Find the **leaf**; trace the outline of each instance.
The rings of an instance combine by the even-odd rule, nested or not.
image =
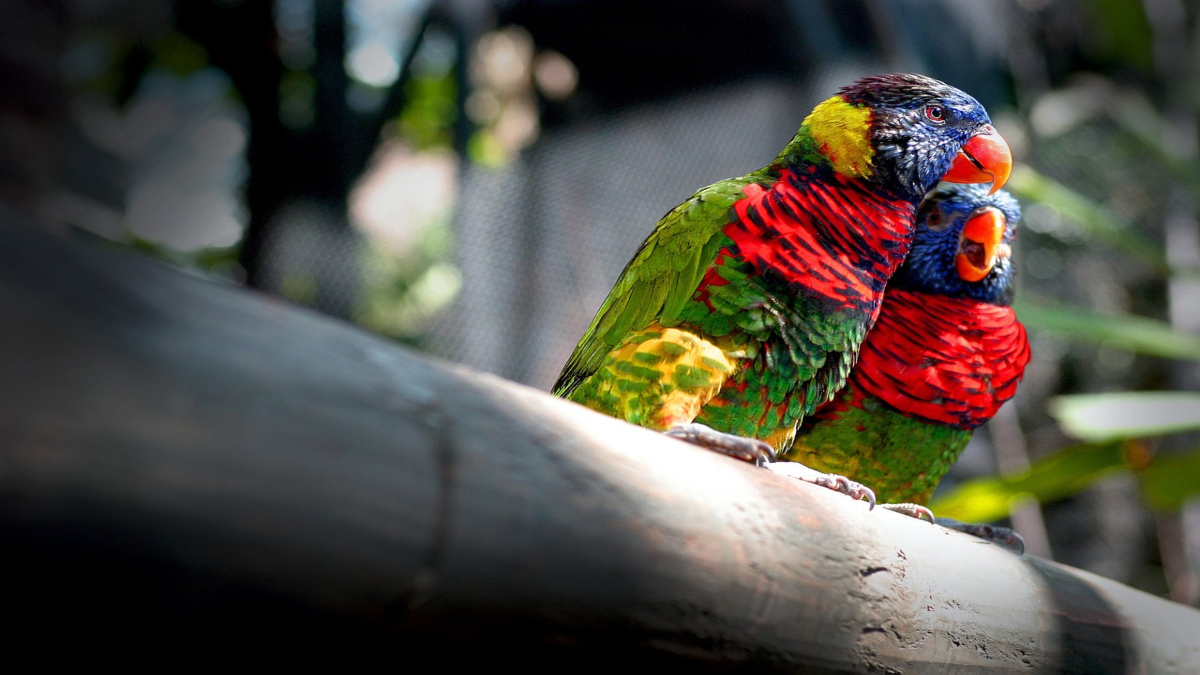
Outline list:
[[[1140,482],[1143,495],[1150,506],[1158,510],[1169,511],[1178,510],[1187,500],[1200,494],[1200,447],[1188,453],[1180,455],[1166,455],[1157,457],[1149,468],[1140,475]]]
[[[1103,37],[1099,42],[1099,48],[1104,50],[1107,54],[1126,64],[1135,65],[1148,73],[1154,65],[1154,33],[1141,3],[1127,0],[1092,0],[1084,5],[1097,20],[1095,25]]]
[[[1032,496],[1042,503],[1067,497],[1087,487],[1108,473],[1128,467],[1124,443],[1114,442],[1104,444],[1084,443],[1070,446],[1036,461],[1025,472],[1004,476],[995,476],[967,481],[944,496],[937,496],[929,506],[937,516],[947,516],[964,522],[985,523],[1008,517],[1010,504],[1018,498]]]
[[[1144,317],[1125,314],[1113,315],[1101,314],[1083,308],[1064,306],[1045,306],[1019,301],[1013,304],[1018,317],[1028,328],[1055,333],[1068,338],[1153,356],[1200,361],[1200,337],[1176,330],[1168,323]]]
[[[1193,200],[1200,200],[1200,169],[1197,165],[1194,155],[1178,144],[1167,140],[1173,137],[1168,131],[1170,124],[1145,93],[1133,88],[1123,88],[1106,109],[1113,120],[1152,157],[1158,161],[1181,185],[1191,192]]]
[[[1169,274],[1174,271],[1159,247],[1109,210],[1077,192],[1024,164],[1017,164],[1007,185],[1011,191],[1024,198],[1052,206],[1063,215],[1068,217],[1084,232],[1098,241],[1140,260],[1162,274]]]
[[[1163,391],[1159,392],[1131,392],[1059,396],[1049,402],[1049,411],[1067,433],[1081,440],[1096,443],[1122,439],[1156,436],[1200,429],[1200,393]]]

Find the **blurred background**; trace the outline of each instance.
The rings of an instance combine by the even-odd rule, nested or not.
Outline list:
[[[1016,247],[1019,316],[1029,329],[1034,356],[1016,399],[978,433],[937,494],[934,511],[965,520],[1010,522],[1025,536],[1029,551],[1200,607],[1200,2],[1190,0],[581,0],[6,0],[0,34],[0,206],[36,214],[46,228],[157,258],[215,281],[252,288],[354,323],[408,346],[546,390],[625,263],[660,215],[703,185],[759,168],[775,157],[812,106],[862,74],[919,71],[964,89],[985,104],[1019,160],[1009,187],[1025,208]]]

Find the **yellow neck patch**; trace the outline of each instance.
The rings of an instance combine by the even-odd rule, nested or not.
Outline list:
[[[875,152],[869,141],[871,112],[870,108],[851,105],[837,95],[817,105],[804,122],[817,148],[831,163],[836,171],[846,176],[866,178],[872,174],[872,160]]]

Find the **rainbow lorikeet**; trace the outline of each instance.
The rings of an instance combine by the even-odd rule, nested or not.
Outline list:
[[[917,204],[938,181],[1003,184],[1011,168],[1011,155],[982,105],[962,91],[923,75],[892,74],[863,78],[816,106],[777,158],[763,169],[705,187],[666,213],[621,274],[553,386],[554,393],[593,409],[749,461],[764,462],[790,446],[798,423],[840,389],[879,310],[886,283],[910,249]],[[799,478],[874,501],[870,490],[839,476],[812,472]]]
[[[794,443],[784,456],[816,470],[836,472],[870,484],[881,500],[896,503],[898,510],[917,516],[923,509],[905,508],[926,503],[942,477],[961,454],[976,427],[991,418],[1003,403],[1013,397],[1031,354],[1025,331],[1012,309],[1014,267],[1010,255],[1020,211],[1016,200],[1003,191],[992,194],[976,185],[949,185],[930,193],[919,209],[916,232],[908,258],[891,278],[877,323],[864,340],[858,362],[841,393],[802,422]],[[973,532],[976,527],[944,522],[940,523]],[[1004,536],[1020,538],[1007,530]]]

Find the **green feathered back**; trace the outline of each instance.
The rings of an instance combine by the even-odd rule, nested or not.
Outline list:
[[[766,168],[748,175],[717,182],[700,190],[665,215],[625,268],[566,364],[552,390],[558,396],[568,396],[585,379],[596,372],[608,354],[632,333],[656,323],[666,326],[676,325],[682,312],[722,247],[731,243],[722,230],[734,219],[733,204],[746,196],[742,190],[753,182],[767,188],[775,181]]]

